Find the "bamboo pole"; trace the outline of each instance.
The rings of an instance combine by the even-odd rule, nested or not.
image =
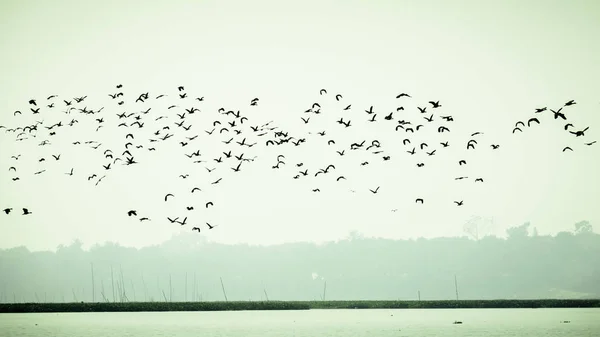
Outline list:
[[[456,299],[458,302],[459,298],[458,291],[457,282],[456,273],[454,276],[455,286]]]
[[[124,282],[123,271],[122,273],[122,268],[121,264],[119,265],[120,271],[120,275],[122,287],[122,293],[123,299],[124,301],[128,301],[128,299],[126,293],[126,287]]]
[[[147,302],[147,289],[145,281],[143,276],[143,272],[142,275],[142,280],[144,288],[144,301]]]
[[[111,277],[112,289],[113,299],[113,303],[117,302],[116,301],[115,292],[114,284],[114,280],[113,267],[111,264]]]
[[[104,291],[103,281],[101,278],[101,295],[104,301],[105,302],[109,302],[109,301],[106,297]]]
[[[93,264],[91,261],[91,269],[92,287],[92,301],[95,302],[95,288],[94,275],[94,271]]]
[[[223,282],[222,277],[220,277],[221,285],[222,285],[222,289],[225,299],[226,302],[228,302],[228,300],[225,290]]]
[[[193,294],[192,298],[193,296],[193,301],[196,302],[197,300],[197,285],[196,272],[194,272],[194,283]]]

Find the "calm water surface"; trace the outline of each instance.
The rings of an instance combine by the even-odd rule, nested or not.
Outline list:
[[[160,336],[233,336],[237,337],[302,336],[350,336],[354,337],[379,336],[471,336],[498,337],[515,336],[538,337],[544,336],[595,337],[600,336],[600,309],[401,309],[353,310],[268,311],[204,312],[63,313],[0,314],[0,336],[90,337],[121,336],[143,337]],[[463,321],[462,325],[451,324],[456,320]],[[560,321],[571,321],[567,324]]]

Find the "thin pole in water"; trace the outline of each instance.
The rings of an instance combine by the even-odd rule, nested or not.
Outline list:
[[[459,300],[458,289],[457,284],[457,280],[456,275],[454,275],[455,285],[456,300],[458,301]]]
[[[93,263],[91,263],[91,268],[92,286],[92,301],[95,302],[95,287],[94,276],[94,272]]]
[[[116,302],[115,292],[114,283],[114,279],[113,268],[111,264],[111,277],[112,291],[113,299],[113,303]]]
[[[141,276],[142,277],[142,281],[144,288],[144,301],[147,302],[147,289],[143,275],[143,272]]]
[[[228,302],[228,300],[225,290],[224,285],[222,279],[222,277],[220,277],[220,279],[222,287],[223,292],[225,299],[226,302]]]

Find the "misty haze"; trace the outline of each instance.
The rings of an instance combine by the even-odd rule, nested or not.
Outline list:
[[[538,236],[529,223],[509,229],[507,239],[487,236],[477,241],[470,237],[408,240],[397,240],[366,238],[355,232],[345,239],[318,245],[309,243],[291,243],[273,246],[229,245],[212,243],[191,233],[182,233],[159,245],[137,249],[109,243],[92,247],[86,252],[79,242],[59,247],[55,252],[29,252],[24,246],[0,251],[0,274],[4,276],[0,298],[5,302],[149,301],[225,301],[221,278],[229,301],[291,300],[296,301],[330,300],[418,300],[419,293],[422,300],[456,300],[454,274],[459,282],[458,299],[489,299],[600,298],[600,266],[597,259],[600,253],[600,235],[593,233],[588,222],[581,222],[571,232],[562,232],[554,236]],[[91,271],[93,267],[96,285],[92,288]],[[322,293],[327,282],[326,294]]]

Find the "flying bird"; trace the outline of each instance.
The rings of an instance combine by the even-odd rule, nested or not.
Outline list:
[[[440,106],[439,101],[433,102],[435,101],[429,101],[430,105],[431,103],[434,109],[435,108],[441,107],[441,104]]]
[[[570,133],[575,135],[576,137],[585,136],[584,132],[585,133],[589,128],[590,127],[587,127],[583,130],[578,131],[572,132],[574,131],[569,131]]]
[[[527,126],[530,127],[532,122],[534,122],[538,124],[539,125],[540,123],[538,119],[534,117],[532,118],[530,118],[527,123]]]

